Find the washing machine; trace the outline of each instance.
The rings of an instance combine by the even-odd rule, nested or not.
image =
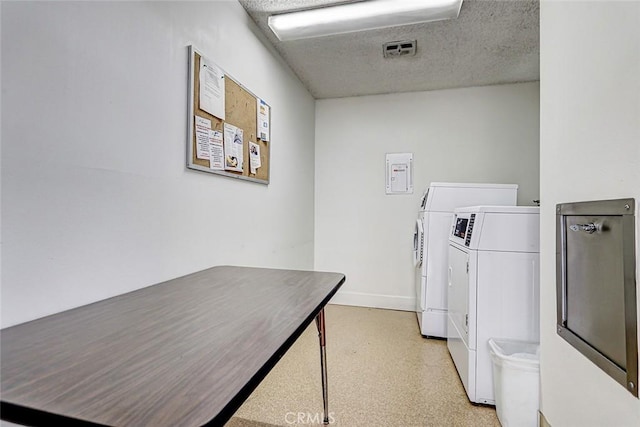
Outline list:
[[[428,337],[445,338],[447,329],[447,253],[449,229],[455,208],[472,205],[516,205],[518,185],[514,184],[461,183],[433,182],[426,190],[421,200],[413,238],[413,257],[415,269],[416,307],[418,323],[421,335]]]
[[[470,402],[495,405],[493,389],[492,368],[488,342],[490,338],[539,342],[539,207],[507,206],[476,206],[455,209],[449,236],[448,261],[448,299],[447,346]]]

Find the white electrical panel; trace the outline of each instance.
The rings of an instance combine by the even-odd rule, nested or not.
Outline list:
[[[386,194],[413,194],[413,153],[390,153],[386,155]]]

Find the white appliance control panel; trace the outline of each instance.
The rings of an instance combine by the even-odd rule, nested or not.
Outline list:
[[[450,233],[449,240],[467,248],[479,250],[494,250],[518,252],[539,252],[539,221],[522,221],[520,215],[539,215],[539,207],[535,206],[472,206],[455,209]]]

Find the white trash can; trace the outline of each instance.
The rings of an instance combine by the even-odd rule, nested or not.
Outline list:
[[[495,339],[488,340],[493,366],[493,379],[496,410],[499,421],[503,427],[537,427],[538,423],[539,395],[539,343]]]

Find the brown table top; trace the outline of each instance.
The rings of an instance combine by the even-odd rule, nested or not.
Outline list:
[[[224,424],[326,304],[346,279],[343,274],[224,266],[205,270],[122,295],[5,329],[1,331],[1,418],[9,421],[48,425],[188,426]]]

